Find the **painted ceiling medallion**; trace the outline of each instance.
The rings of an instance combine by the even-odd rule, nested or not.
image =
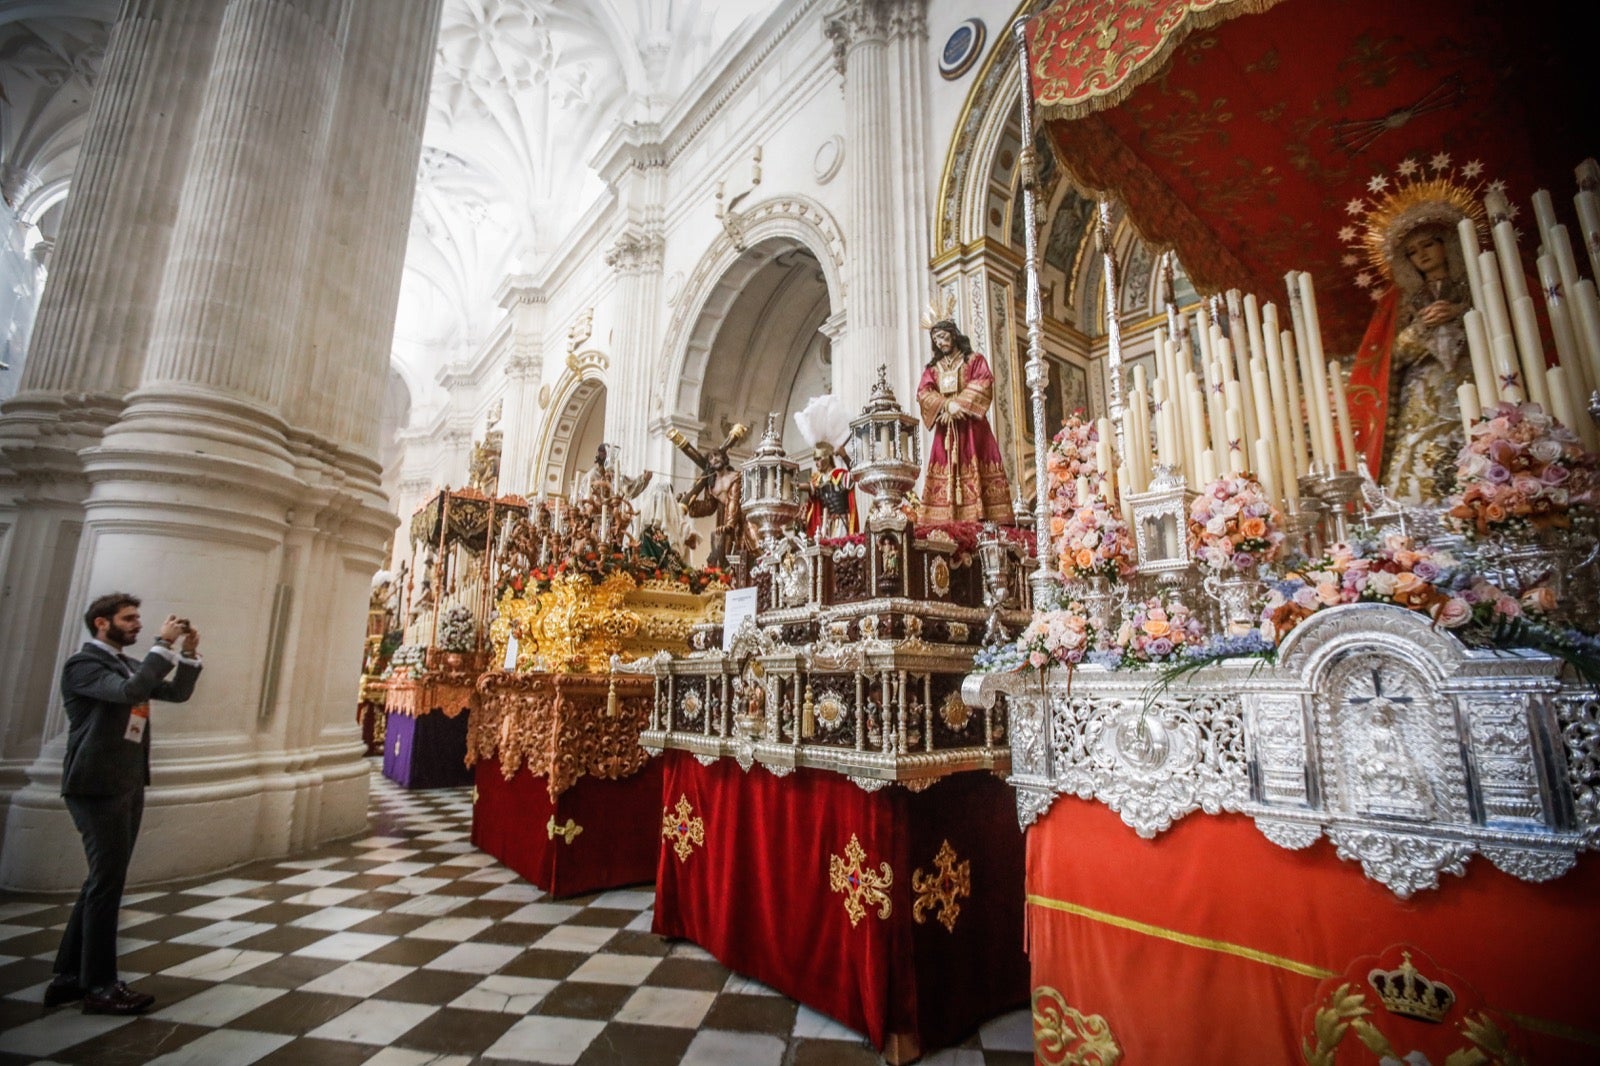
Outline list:
[[[960,23],[948,38],[940,54],[939,67],[941,76],[948,81],[958,79],[970,69],[982,52],[986,39],[986,26],[980,18],[969,18]]]

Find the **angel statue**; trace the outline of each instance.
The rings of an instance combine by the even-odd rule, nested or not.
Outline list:
[[[735,424],[722,443],[703,454],[676,428],[668,430],[668,438],[702,471],[690,489],[678,497],[690,516],[696,518],[716,515],[716,526],[711,537],[707,565],[719,569],[729,569],[731,557],[748,558],[754,549],[754,540],[743,517],[742,506],[742,476],[729,457],[729,450],[749,433],[744,424]]]
[[[919,380],[916,399],[924,427],[933,431],[917,520],[923,523],[990,521],[1005,525],[1014,525],[1010,491],[1001,454],[987,417],[993,398],[993,375],[984,356],[974,351],[969,339],[950,318],[939,319],[930,326],[932,355]]]
[[[812,538],[848,536],[858,531],[859,523],[849,459],[843,448],[850,436],[850,418],[843,402],[835,395],[826,394],[812,398],[794,417],[796,427],[812,449],[814,465],[807,488],[807,499],[799,521],[806,534]]]
[[[1376,177],[1368,188],[1381,194],[1363,204],[1357,223],[1345,226],[1340,235],[1353,247],[1346,261],[1362,265],[1355,282],[1370,293],[1377,305],[1351,370],[1350,404],[1357,446],[1381,487],[1394,499],[1411,504],[1440,504],[1454,490],[1456,461],[1464,439],[1456,388],[1473,377],[1462,317],[1473,306],[1457,224],[1466,218],[1482,229],[1481,187],[1458,181],[1442,153],[1426,165],[1407,159],[1392,178]],[[1476,178],[1476,165],[1468,164],[1462,175]]]

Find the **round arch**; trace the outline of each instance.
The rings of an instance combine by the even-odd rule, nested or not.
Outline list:
[[[566,369],[551,391],[534,454],[532,493],[562,494],[580,456],[573,453],[583,445],[585,433],[598,418],[603,424],[608,358],[599,351],[590,350],[568,356]]]
[[[757,203],[734,219],[706,250],[685,283],[666,334],[663,359],[654,391],[653,413],[656,426],[697,423],[705,366],[711,350],[706,328],[721,320],[748,280],[765,265],[796,246],[806,249],[819,263],[835,321],[846,304],[843,283],[844,242],[838,225],[821,205],[803,196],[787,196]]]

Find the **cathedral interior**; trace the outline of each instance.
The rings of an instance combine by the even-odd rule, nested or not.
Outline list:
[[[1600,325],[1600,172],[1576,25],[1555,3],[1355,0],[0,0],[0,1062],[956,1064],[1586,1062],[1600,1056],[1600,1012],[1584,978],[1600,943]],[[84,606],[114,588],[143,598],[147,639],[170,613],[206,634],[194,698],[155,705],[117,939],[122,979],[156,1001],[121,1018],[50,1004],[57,949],[87,868],[62,771],[82,728],[63,695],[62,664],[84,644]]]

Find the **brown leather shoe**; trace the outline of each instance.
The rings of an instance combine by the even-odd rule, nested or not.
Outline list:
[[[76,978],[64,975],[56,975],[43,992],[43,1005],[47,1008],[58,1007],[83,999],[84,991]]]
[[[119,981],[98,991],[86,991],[83,997],[83,1014],[133,1015],[144,1013],[155,1003],[155,996],[134,991],[123,982]]]

